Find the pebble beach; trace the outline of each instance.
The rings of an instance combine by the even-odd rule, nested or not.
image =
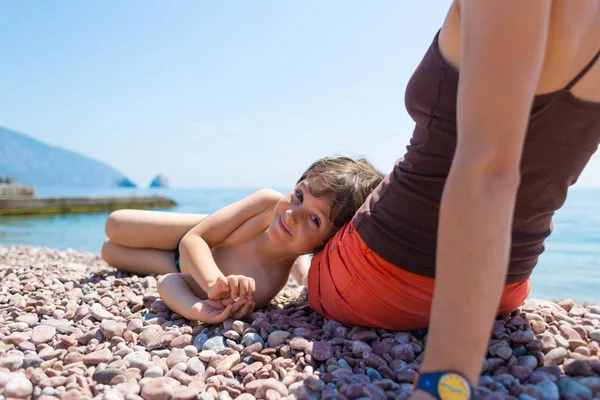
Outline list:
[[[268,307],[255,311],[244,321],[229,319],[217,327],[187,320],[169,310],[159,297],[155,276],[142,277],[119,272],[102,261],[98,254],[24,246],[0,247],[0,399],[74,400],[79,399],[128,400],[240,399],[408,399],[423,353],[427,330],[403,332],[344,325],[324,318],[309,308],[305,290],[292,280]],[[476,399],[549,399],[600,399],[600,305],[528,299],[519,310],[495,320],[476,395]]]

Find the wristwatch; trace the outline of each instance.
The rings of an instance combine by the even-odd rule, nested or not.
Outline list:
[[[419,390],[433,395],[436,399],[443,400],[471,400],[474,398],[473,387],[465,377],[457,372],[449,371],[442,371],[444,372],[422,373],[418,376],[414,386],[414,390]]]

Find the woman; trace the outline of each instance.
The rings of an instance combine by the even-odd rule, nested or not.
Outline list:
[[[331,239],[325,249],[313,258],[308,280],[310,305],[325,316],[347,323],[401,330],[429,326],[427,349],[421,370],[416,398],[445,398],[437,389],[440,382],[469,398],[469,386],[477,383],[495,314],[515,310],[529,294],[529,276],[543,250],[543,240],[550,234],[552,214],[564,203],[568,187],[574,183],[600,142],[600,37],[600,0],[454,1],[443,25],[406,88],[406,107],[417,124],[405,157],[367,200],[351,222]]]

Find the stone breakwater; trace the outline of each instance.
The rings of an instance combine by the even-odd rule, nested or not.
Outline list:
[[[228,320],[216,327],[193,323],[170,311],[159,298],[154,277],[140,277],[123,274],[107,266],[96,254],[16,246],[0,248],[0,400],[12,398],[133,400],[140,399],[334,399],[404,399],[408,397],[423,354],[426,331],[399,332],[345,326],[322,317],[308,307],[305,293],[291,282],[267,308],[256,311],[246,321]],[[475,396],[479,399],[600,399],[600,306],[573,303],[528,300],[514,313],[497,319],[492,329],[489,348]]]

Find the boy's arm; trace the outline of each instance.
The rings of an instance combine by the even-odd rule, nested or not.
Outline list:
[[[282,195],[274,190],[262,189],[239,201],[225,207],[210,215],[185,235],[179,246],[180,256],[180,265],[183,272],[191,275],[206,293],[220,280],[225,279],[212,257],[211,248],[223,244],[234,245],[250,239],[266,228],[269,222],[273,208]]]

